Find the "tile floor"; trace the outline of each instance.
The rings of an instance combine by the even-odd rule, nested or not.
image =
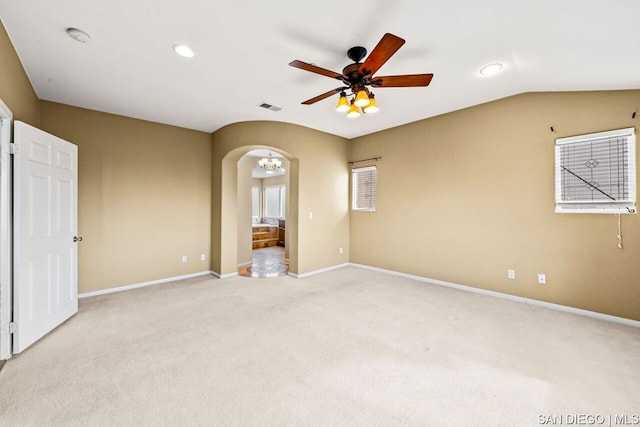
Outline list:
[[[276,277],[287,275],[288,271],[288,259],[285,259],[285,251],[283,247],[277,246],[253,250],[252,257],[252,264],[250,265],[239,267],[238,274],[245,277],[263,278]]]

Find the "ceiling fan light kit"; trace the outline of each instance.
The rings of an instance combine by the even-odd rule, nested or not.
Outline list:
[[[366,48],[359,46],[352,47],[347,52],[347,56],[355,62],[343,68],[342,74],[308,63],[297,60],[292,61],[289,65],[296,68],[322,75],[338,80],[347,86],[338,87],[301,103],[305,105],[310,105],[340,92],[340,96],[336,108],[337,112],[347,112],[347,117],[352,118],[360,116],[360,109],[365,113],[374,113],[380,110],[373,93],[369,90],[368,86],[377,88],[390,87],[421,87],[429,86],[434,74],[423,74],[388,76],[373,76],[391,56],[404,44],[405,40],[387,32],[379,42],[364,62],[360,62],[368,54]],[[347,90],[350,91],[351,101],[347,98]]]
[[[362,90],[357,93],[356,97],[349,101],[345,92],[341,92],[336,108],[336,112],[347,113],[347,117],[351,118],[360,117],[359,107],[364,113],[374,113],[379,111],[379,107],[376,101],[375,101],[373,93],[369,93],[365,90]]]

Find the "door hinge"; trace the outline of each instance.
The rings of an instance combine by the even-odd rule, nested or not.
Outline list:
[[[16,333],[17,329],[17,326],[15,322],[10,322],[9,325],[9,333],[12,334]]]
[[[20,150],[19,149],[19,145],[18,145],[14,143],[10,143],[9,146],[9,153],[12,154],[18,154]]]

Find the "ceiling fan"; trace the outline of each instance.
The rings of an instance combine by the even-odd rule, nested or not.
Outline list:
[[[434,74],[419,74],[388,76],[373,76],[391,56],[404,44],[405,40],[390,33],[386,33],[371,52],[364,62],[360,62],[367,54],[367,49],[359,45],[348,49],[347,56],[355,62],[343,68],[342,74],[311,64],[296,60],[289,63],[290,66],[322,75],[341,81],[344,85],[302,102],[302,104],[310,105],[340,92],[340,96],[336,110],[342,112],[347,112],[347,117],[356,117],[360,115],[360,108],[367,113],[377,112],[379,108],[370,88],[399,87],[420,87],[429,86]],[[347,90],[353,98],[349,101],[347,97]]]

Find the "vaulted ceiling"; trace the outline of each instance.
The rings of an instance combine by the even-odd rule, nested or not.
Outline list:
[[[122,0],[100,1],[74,0],[0,0],[0,16],[39,98],[71,105],[210,132],[237,121],[270,120],[292,123],[351,138],[515,94],[533,91],[572,91],[640,88],[640,57],[638,53],[640,4],[637,0],[543,0],[520,2],[497,0],[472,1],[418,0],[364,0],[311,2],[296,0],[237,0],[228,2],[207,0]],[[376,89],[376,98],[382,110],[352,120],[335,111],[337,95],[308,106],[300,103],[340,85],[336,80],[288,66],[294,58],[339,72],[351,62],[345,52],[352,46],[365,46],[370,52],[387,31],[407,41],[379,71],[378,75],[431,73],[435,75],[429,87]],[[197,54],[192,58],[177,56],[172,47],[180,42],[189,45]],[[91,37],[85,44],[67,36],[68,27],[80,28]],[[480,67],[492,63],[502,63],[502,72],[491,76],[480,76]],[[277,111],[257,107],[262,102],[282,108]]]

